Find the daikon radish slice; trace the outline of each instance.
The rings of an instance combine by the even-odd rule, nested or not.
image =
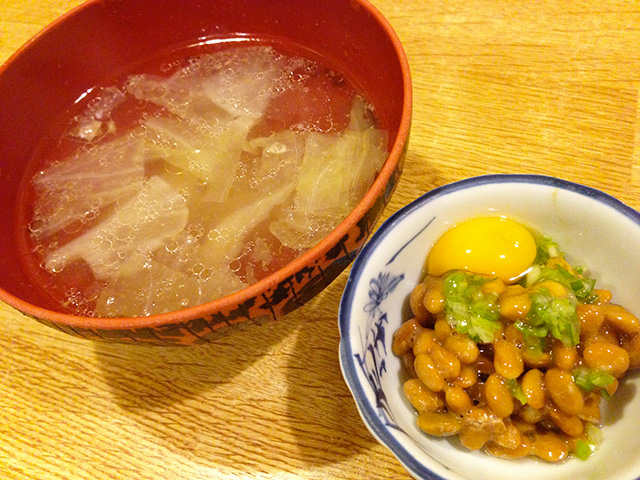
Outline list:
[[[339,134],[326,134],[311,132],[307,137],[304,155],[296,191],[297,206],[304,212],[312,214],[325,212],[346,216],[354,205],[366,191],[386,157],[386,144],[382,132],[371,128],[363,131],[349,131]]]
[[[376,176],[380,171],[388,156],[387,143],[388,145],[388,131],[373,128],[369,128],[358,132],[354,131],[350,132],[352,135],[356,136],[358,145],[354,151],[354,156],[350,158],[353,161],[352,166],[352,173],[349,185],[349,213],[363,197],[371,186]],[[357,154],[357,147],[361,149],[360,154]]]
[[[121,276],[110,279],[105,287],[100,293],[96,301],[95,314],[100,317],[139,316],[147,316],[152,314],[161,313],[177,308],[190,291],[197,290],[196,281],[188,277],[185,273],[171,269],[157,262],[149,261],[146,268],[138,270],[126,276]]]
[[[206,96],[202,87],[203,78],[199,75],[191,74],[184,70],[180,70],[170,77],[164,77],[148,74],[134,75],[130,77],[125,87],[127,92],[139,100],[149,102],[165,108],[170,112],[182,118],[201,120],[210,122],[227,121],[231,118],[228,112],[214,103],[211,99]]]
[[[48,168],[34,177],[34,185],[39,196],[35,209],[34,220],[29,228],[36,237],[44,237],[53,234],[74,222],[90,219],[102,209],[114,202],[124,202],[131,198],[141,187],[144,180],[144,152],[140,141],[134,138],[135,134],[132,133],[86,150]]]
[[[228,215],[210,230],[199,252],[203,264],[208,266],[227,265],[231,261],[240,257],[244,251],[247,235],[259,225],[269,219],[275,209],[287,201],[295,189],[295,181],[291,178],[288,182],[284,182],[279,185],[277,190],[273,190],[253,199]]]
[[[132,271],[144,267],[144,259],[154,250],[162,245],[168,239],[184,229],[187,223],[188,211],[185,201],[169,184],[157,176],[153,176],[146,182],[141,190],[131,200],[120,206],[104,221],[58,249],[48,254],[45,260],[45,268],[52,272],[60,271],[70,262],[76,260],[84,260],[91,268],[96,278],[101,280],[120,275],[130,275]]]
[[[296,250],[303,250],[311,248],[330,233],[338,224],[343,218],[327,213],[320,215],[308,214],[294,207],[286,211],[283,216],[274,221],[269,225],[269,229],[274,236],[281,242],[283,246]]]
[[[145,268],[134,272],[130,276],[112,278],[99,295],[96,304],[96,315],[104,317],[143,316],[164,313],[201,304],[216,299],[243,288],[247,285],[227,268],[215,272],[197,269],[185,272],[170,267],[154,260],[150,260]]]
[[[146,129],[145,135],[149,149],[153,155],[180,169],[190,172],[207,186],[205,195],[209,201],[222,202],[226,199],[233,183],[247,135],[254,121],[246,116],[222,124],[210,125],[201,122],[182,120],[161,116],[155,116],[147,119],[144,124]]]
[[[284,130],[267,137],[260,137],[252,139],[245,144],[244,149],[253,155],[253,162],[251,167],[252,179],[252,186],[257,186],[264,183],[273,182],[287,182],[296,176],[304,154],[305,134],[288,130]]]
[[[310,248],[327,235],[342,220],[350,213],[364,195],[387,157],[386,142],[386,132],[372,128],[367,128],[363,130],[348,130],[339,134],[332,134],[312,132],[307,135],[304,155],[298,178],[294,205],[288,211],[285,217],[275,221],[270,226],[270,230],[284,246],[295,249]],[[354,127],[362,128],[358,117],[362,115],[362,110],[354,110]]]
[[[202,83],[203,91],[211,101],[234,116],[248,116],[256,119],[263,116],[267,106],[278,90],[278,86],[282,84],[286,73],[283,60],[273,49],[266,47],[251,47],[236,52],[222,63],[220,69],[216,71]]]

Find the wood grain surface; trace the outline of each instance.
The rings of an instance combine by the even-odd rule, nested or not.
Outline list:
[[[238,332],[213,344],[194,348],[139,347],[86,342],[48,329],[0,303],[0,478],[44,480],[53,479],[168,479],[410,479],[395,458],[368,433],[360,418],[339,370],[337,316],[339,301],[347,276],[347,271],[319,296],[283,320]],[[563,0],[373,0],[399,34],[409,57],[414,83],[414,117],[405,171],[385,217],[434,187],[483,173],[545,173],[600,188],[636,208],[640,207],[640,167],[638,105],[640,70],[640,2],[610,0],[571,2]],[[0,62],[5,60],[40,29],[81,2],[77,0],[1,0],[0,5]]]

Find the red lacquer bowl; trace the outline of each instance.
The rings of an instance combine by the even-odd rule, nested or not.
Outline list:
[[[207,342],[249,322],[260,323],[279,318],[299,307],[327,286],[358,254],[393,192],[401,173],[409,135],[412,100],[410,72],[406,56],[398,38],[385,18],[365,0],[92,0],[63,16],[30,41],[0,68],[0,206],[4,221],[0,236],[0,299],[29,316],[59,330],[82,337],[131,343],[188,344]],[[265,36],[282,38],[314,51],[342,68],[358,83],[375,105],[383,127],[389,131],[390,154],[374,184],[354,210],[334,231],[308,252],[266,278],[238,292],[208,303],[165,314],[134,318],[93,318],[70,315],[59,310],[34,285],[26,273],[18,244],[17,195],[26,167],[43,132],[85,92],[119,69],[173,46],[238,35]]]

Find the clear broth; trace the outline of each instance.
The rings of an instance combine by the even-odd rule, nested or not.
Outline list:
[[[250,128],[248,139],[268,137],[284,130],[330,134],[338,134],[348,128],[354,97],[366,98],[352,79],[325,59],[299,46],[267,39],[238,38],[224,41],[210,41],[170,50],[118,74],[83,94],[69,111],[64,114],[38,146],[29,166],[28,178],[32,178],[86,149],[107,142],[121,133],[136,129],[142,119],[165,113],[166,108],[126,95],[124,99],[118,99],[117,92],[123,92],[134,74],[168,77],[204,57],[227,52],[238,47],[271,47],[281,56],[303,58],[315,71],[303,79],[300,85],[289,88],[270,103],[265,114]],[[22,185],[20,197],[20,242],[26,254],[22,255],[28,272],[36,285],[61,311],[81,315],[96,315],[96,303],[105,288],[106,279],[97,277],[89,264],[82,260],[69,261],[58,271],[45,267],[47,255],[98,225],[113,213],[112,205],[102,207],[93,215],[72,223],[50,235],[34,235],[34,219],[40,195],[32,180]],[[278,270],[308,249],[291,247],[282,243],[266,225],[260,225],[239,256],[228,259],[229,270],[241,281],[236,288],[253,283]],[[151,305],[144,311],[116,310],[113,314],[102,309],[100,316],[134,316],[160,313],[194,305],[193,301],[180,300],[180,293],[168,292],[169,296],[177,297],[168,305]],[[87,129],[86,116],[104,104],[111,97],[115,106],[104,113],[99,125]],[[145,161],[145,179],[158,173],[167,175],[167,164],[156,161]],[[212,235],[212,230],[201,232],[197,221],[186,226],[190,236],[198,240],[204,235]],[[256,178],[242,169],[248,167],[241,162],[239,176],[247,189]],[[188,275],[217,275],[205,264],[198,273],[196,261]],[[168,294],[161,288],[144,294],[153,300]],[[196,301],[202,303],[230,293],[233,289]],[[224,219],[224,212],[212,211],[209,220],[215,222],[217,215]],[[372,129],[377,126],[376,114],[369,108]],[[172,288],[183,288],[179,280],[174,279]],[[243,196],[235,192],[234,201],[238,205]],[[333,229],[342,218],[334,219]],[[94,139],[92,131],[101,129]]]

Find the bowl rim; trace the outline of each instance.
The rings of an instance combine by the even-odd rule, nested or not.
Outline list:
[[[108,330],[152,328],[165,325],[182,323],[193,319],[207,317],[216,312],[224,310],[233,305],[240,304],[262,292],[276,287],[280,281],[295,274],[301,267],[311,263],[332,247],[335,239],[342,238],[373,205],[401,161],[409,138],[411,124],[413,97],[411,73],[408,58],[400,39],[390,23],[369,0],[345,0],[362,8],[373,17],[391,43],[400,68],[403,87],[403,99],[400,120],[395,140],[390,147],[388,156],[380,172],[363,198],[344,220],[328,235],[313,247],[290,263],[268,276],[238,291],[212,301],[186,308],[160,314],[136,317],[88,317],[60,312],[32,304],[0,288],[0,300],[28,315],[71,327]],[[86,8],[95,4],[104,3],[106,0],[87,0],[59,17],[32,37],[6,60],[0,67],[0,74],[8,67],[25,51],[35,45],[40,38]]]
[[[339,359],[343,377],[355,401],[359,412],[365,424],[377,440],[391,451],[405,468],[418,478],[428,480],[446,480],[417,459],[404,445],[391,435],[389,429],[382,423],[374,405],[369,400],[357,372],[351,340],[351,327],[350,318],[353,307],[355,289],[361,281],[368,260],[378,247],[393,231],[395,226],[408,216],[436,199],[470,188],[495,184],[521,183],[569,191],[599,202],[613,209],[640,227],[640,212],[611,195],[595,188],[559,178],[540,174],[489,174],[467,178],[438,187],[422,195],[393,214],[374,232],[352,265],[341,300],[338,315],[338,325],[340,334]]]

